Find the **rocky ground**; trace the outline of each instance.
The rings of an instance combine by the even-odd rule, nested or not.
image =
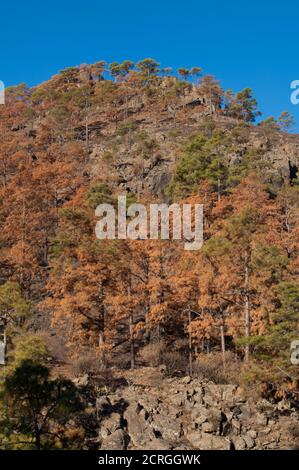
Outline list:
[[[135,376],[143,379],[135,379],[133,374],[126,379],[127,385],[117,388],[115,392],[105,394],[102,388],[96,399],[95,410],[98,426],[98,437],[86,440],[86,448],[97,448],[103,450],[160,450],[181,449],[258,450],[295,449],[299,447],[299,414],[293,404],[285,400],[271,402],[265,399],[256,400],[245,397],[240,387],[230,384],[216,384],[189,377],[177,378],[157,377],[156,373],[150,374],[149,367]],[[84,379],[75,379],[78,385]]]

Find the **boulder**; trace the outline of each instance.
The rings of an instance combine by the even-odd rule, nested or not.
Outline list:
[[[185,400],[184,396],[180,392],[180,394],[171,395],[169,398],[170,402],[174,405],[178,407],[182,406],[184,404]]]
[[[211,434],[207,434],[205,433],[201,434],[198,432],[192,432],[186,436],[188,440],[194,449],[205,450],[229,450],[231,447],[230,441],[226,438],[221,436],[215,436]]]
[[[180,419],[173,417],[169,417],[163,414],[156,414],[153,418],[151,425],[154,431],[159,433],[164,439],[172,441],[176,441],[181,437],[182,433],[182,423]]]
[[[153,439],[149,441],[143,446],[143,450],[158,450],[156,451],[163,450],[170,450],[171,448],[171,444],[165,440],[164,440],[160,438],[153,438]]]
[[[233,434],[238,435],[241,433],[241,429],[242,427],[241,422],[236,419],[232,419],[231,423],[231,427]]]
[[[109,436],[107,435],[111,434],[118,429],[121,428],[121,418],[119,414],[117,413],[112,413],[108,418],[104,420],[101,426],[100,434],[103,438]]]
[[[235,399],[235,396],[237,387],[234,385],[226,384],[228,385],[221,385],[222,395],[222,400],[226,402],[234,403]]]
[[[127,437],[125,433],[122,429],[119,429],[114,432],[102,440],[101,449],[102,450],[125,450],[127,442]]]
[[[271,428],[269,427],[264,427],[260,432],[259,430],[259,435],[262,436],[264,436],[270,434],[271,430]]]
[[[109,413],[112,408],[111,402],[109,398],[106,396],[103,396],[96,398],[96,408],[97,416],[100,417]]]
[[[127,408],[124,413],[124,419],[127,424],[127,431],[133,444],[137,447],[142,446],[151,439],[154,435],[147,422],[145,418],[144,414],[137,414],[138,409],[136,406],[136,402]]]
[[[250,419],[252,415],[252,410],[249,405],[245,405],[244,404],[240,405],[241,414],[239,418],[240,419],[243,421],[246,420]]]
[[[201,427],[202,432],[207,433],[213,433],[215,430],[213,424],[209,422],[204,422]]]
[[[249,430],[247,434],[253,439],[256,439],[257,435],[257,432],[256,431],[251,429],[252,430]]]
[[[208,420],[209,412],[207,408],[204,405],[196,403],[193,409],[192,408],[191,418],[192,422],[194,422],[199,425],[200,425]]]
[[[216,402],[220,402],[222,399],[222,391],[218,384],[208,383],[204,388],[204,401],[210,405],[213,406]]]
[[[88,374],[85,374],[81,376],[74,379],[73,378],[73,382],[76,386],[80,387],[81,385],[82,387],[87,386],[89,381],[89,378]]]
[[[246,446],[248,449],[252,449],[255,445],[255,442],[253,438],[249,435],[245,435],[244,438],[245,444],[246,442]]]
[[[203,405],[196,405],[192,411],[191,417],[193,422],[200,426],[201,424],[203,432],[209,432],[220,433],[220,428],[222,421],[226,419],[226,418],[219,409],[215,408],[207,408]]]
[[[292,407],[291,406],[290,402],[284,399],[280,401],[279,401],[276,406],[276,409],[279,411],[283,411],[288,410]]]
[[[183,378],[182,377],[181,382],[184,384],[190,384],[192,382],[192,378],[189,376],[187,376]]]
[[[246,443],[244,439],[242,437],[238,436],[238,437],[233,438],[233,443],[236,450],[244,450],[246,447]]]
[[[266,426],[268,421],[268,420],[267,416],[263,413],[257,413],[255,417],[255,420],[258,425],[262,426]]]

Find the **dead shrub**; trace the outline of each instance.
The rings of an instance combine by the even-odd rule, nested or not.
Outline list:
[[[140,353],[141,358],[151,367],[157,367],[161,365],[165,365],[165,373],[170,376],[177,375],[183,375],[187,370],[187,359],[186,355],[181,350],[181,345],[178,344],[175,348],[173,344],[170,351],[169,347],[163,340],[159,342],[151,343],[143,347]]]
[[[47,331],[41,330],[38,334],[44,341],[47,346],[49,350],[50,355],[52,359],[55,363],[65,363],[67,360],[67,354],[68,352],[63,337],[53,334],[48,333]]]
[[[237,357],[233,353],[228,351],[225,355],[225,370],[223,364],[223,360],[222,353],[216,352],[218,353],[199,354],[193,364],[193,372],[195,376],[202,380],[207,380],[212,381],[217,384],[221,384],[234,383],[239,384],[240,376],[241,364]]]
[[[189,343],[188,339],[184,338],[180,338],[173,342],[172,345],[173,349],[182,353],[186,355],[187,354],[188,354],[189,347]]]
[[[170,376],[186,375],[188,368],[188,364],[187,357],[183,354],[176,351],[168,351],[163,354],[163,363],[166,367],[166,374]]]
[[[159,342],[151,343],[143,347],[140,352],[140,355],[144,362],[153,367],[156,367],[163,363],[163,359],[166,348],[166,344],[162,341]]]
[[[72,371],[75,376],[81,376],[86,374],[89,375],[97,375],[102,373],[105,369],[99,358],[95,352],[90,351],[88,352],[84,351],[78,358],[72,361]]]

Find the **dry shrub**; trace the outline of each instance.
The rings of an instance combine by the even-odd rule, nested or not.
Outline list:
[[[50,355],[53,360],[54,361],[58,363],[63,363],[67,361],[67,348],[65,344],[64,338],[56,334],[49,334],[49,333],[45,331],[41,331],[39,334],[40,336],[45,342],[49,350]]]
[[[163,363],[163,359],[166,349],[166,344],[162,341],[159,342],[151,343],[143,347],[140,352],[140,355],[144,362],[153,367],[156,367]]]
[[[189,340],[185,338],[181,338],[179,339],[178,339],[172,343],[172,348],[175,350],[185,354],[185,355],[188,354],[189,348]]]
[[[236,356],[231,352],[229,351],[225,353],[225,369],[224,371],[222,353],[216,352],[218,353],[199,354],[193,364],[193,372],[195,376],[202,380],[209,380],[219,384],[223,384],[232,383],[239,384],[241,367],[241,363]]]
[[[166,374],[171,376],[174,375],[181,375],[187,372],[187,360],[186,355],[181,349],[182,344],[178,344],[176,348],[174,344],[170,348],[165,342],[161,341],[146,345],[140,352],[140,356],[146,363],[152,367],[156,367],[160,365],[164,365]]]
[[[131,364],[130,357],[130,353],[124,352],[126,353],[121,352],[112,356],[108,357],[108,361],[109,365],[110,366],[117,369],[124,370],[130,369]]]
[[[163,363],[166,367],[166,374],[170,376],[186,375],[188,368],[188,362],[187,357],[183,354],[179,352],[175,351],[168,351],[170,352],[165,352],[163,356]]]
[[[87,351],[89,352],[83,351],[78,358],[72,361],[72,371],[75,376],[81,376],[86,374],[89,375],[95,375],[103,373],[104,368],[99,358],[94,351]]]

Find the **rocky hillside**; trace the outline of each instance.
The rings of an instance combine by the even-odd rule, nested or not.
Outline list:
[[[91,148],[90,159],[93,177],[103,176],[103,171],[108,172],[115,185],[122,190],[131,191],[136,194],[141,194],[146,190],[160,198],[165,196],[164,191],[171,179],[182,153],[182,149],[188,140],[198,133],[209,133],[209,127],[223,131],[226,135],[235,137],[235,147],[226,151],[228,165],[238,165],[249,151],[260,152],[267,170],[268,181],[290,181],[296,178],[299,165],[299,138],[295,135],[291,135],[279,133],[270,135],[261,128],[250,125],[242,127],[239,121],[224,116],[212,115],[204,111],[195,113],[193,109],[190,113],[185,111],[183,122],[174,122],[161,116],[154,119],[139,119],[138,111],[128,128],[121,131],[116,131],[116,136],[106,136],[102,139],[95,138]],[[119,132],[125,135],[117,135]]]
[[[226,155],[228,164],[238,164],[249,150],[260,151],[273,178],[295,179],[297,174],[299,137],[279,131],[279,126],[267,121],[261,126],[254,126],[255,111],[245,111],[240,116],[234,109],[234,104],[220,107],[221,100],[225,100],[225,92],[220,87],[218,81],[209,76],[203,77],[201,85],[195,85],[170,76],[163,78],[153,74],[146,82],[141,68],[139,74],[132,72],[128,73],[125,80],[117,81],[103,80],[99,66],[100,78],[91,71],[96,69],[96,65],[66,69],[50,80],[31,90],[26,89],[23,85],[9,90],[7,100],[11,109],[4,110],[10,115],[3,115],[2,124],[22,151],[28,151],[34,162],[38,163],[47,142],[47,133],[53,134],[48,142],[48,148],[56,142],[68,152],[75,152],[72,157],[79,160],[82,150],[86,153],[83,164],[82,173],[87,181],[100,177],[120,189],[140,194],[147,190],[156,196],[161,197],[174,172],[175,166],[182,153],[182,149],[189,138],[201,132],[210,135],[215,128],[233,137],[235,145]],[[66,149],[69,140],[78,143],[82,148]],[[256,107],[250,101],[254,99],[250,96],[243,106]],[[14,109],[16,98],[19,102],[18,109]],[[242,102],[236,102],[240,109]],[[210,88],[213,94],[209,95]]]
[[[298,410],[289,402],[285,400],[268,401],[267,399],[248,399],[240,388],[234,385],[222,385],[191,378],[187,376],[182,378],[166,378],[156,369],[146,368],[134,373],[127,373],[127,386],[120,387],[113,393],[104,394],[103,390],[97,398],[92,412],[96,413],[98,426],[97,432],[98,436],[87,440],[85,444],[87,448],[99,448],[103,450],[122,449],[157,450],[206,449],[229,450],[258,450],[293,449],[298,448],[299,442]],[[74,380],[83,387],[87,385],[87,376]]]

